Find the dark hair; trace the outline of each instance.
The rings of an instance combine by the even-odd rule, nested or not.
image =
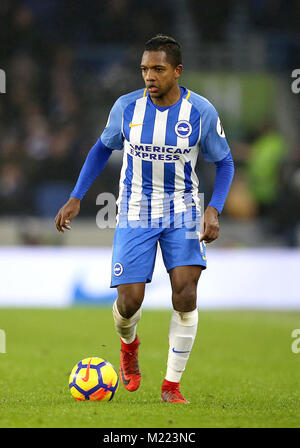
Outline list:
[[[166,57],[169,63],[176,67],[182,63],[182,58],[181,45],[173,38],[169,36],[158,34],[145,43],[145,51],[163,51],[166,53]]]

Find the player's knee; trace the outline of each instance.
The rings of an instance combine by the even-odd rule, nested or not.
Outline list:
[[[120,292],[119,290],[117,305],[119,311],[121,315],[122,316],[128,319],[134,315],[141,306],[142,304],[143,299],[143,295],[134,291],[124,291]]]
[[[196,307],[197,297],[196,288],[194,284],[183,284],[173,288],[172,301],[173,299],[173,306],[176,311],[188,312],[194,310]]]

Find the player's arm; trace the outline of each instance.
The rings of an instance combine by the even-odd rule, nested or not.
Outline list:
[[[64,232],[64,229],[69,230],[71,229],[70,223],[78,214],[80,210],[80,202],[94,181],[100,174],[104,168],[111,154],[113,149],[123,149],[123,137],[121,129],[122,117],[122,109],[119,99],[114,105],[112,109],[106,126],[101,136],[96,143],[91,149],[88,154],[84,164],[81,170],[75,187],[71,194],[69,199],[59,211],[55,219],[55,223],[56,227],[59,232]]]
[[[234,173],[234,164],[228,144],[226,140],[224,131],[217,113],[215,109],[211,105],[206,118],[206,129],[204,129],[204,138],[201,143],[204,159],[209,162],[214,162],[216,166],[216,174],[213,193],[210,201],[204,213],[203,220],[203,230],[200,240],[209,243],[218,238],[219,232],[219,222],[218,217],[222,211],[231,185]]]
[[[218,217],[221,213],[223,209],[231,184],[234,173],[234,163],[230,151],[227,156],[222,160],[218,162],[215,162],[216,168],[216,174],[213,193],[210,201],[204,213],[203,226],[203,233],[200,239],[200,241],[212,242],[219,236],[219,222]]]

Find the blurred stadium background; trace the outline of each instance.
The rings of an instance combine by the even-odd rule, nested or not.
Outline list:
[[[68,0],[0,0],[0,67],[6,73],[6,93],[0,95],[0,255],[1,274],[0,306],[64,306],[76,303],[108,304],[116,297],[116,291],[109,288],[111,247],[114,229],[98,229],[95,218],[99,209],[95,199],[100,192],[111,192],[117,196],[122,153],[116,151],[103,172],[82,201],[81,213],[73,223],[72,231],[58,235],[54,225],[54,218],[59,208],[66,202],[89,150],[103,130],[111,107],[120,94],[143,87],[139,66],[144,42],[157,33],[171,34],[182,43],[184,60],[183,84],[209,99],[220,113],[235,162],[236,173],[224,211],[220,219],[221,235],[208,249],[208,268],[199,284],[199,307],[276,308],[300,308],[299,270],[300,260],[300,130],[299,125],[300,95],[292,92],[292,71],[300,67],[300,5],[298,1],[270,0],[225,1],[171,0],[111,0],[75,2]],[[159,255],[153,281],[147,290],[145,306],[171,307],[168,278]],[[201,190],[208,202],[212,191],[215,169],[214,164],[203,164],[200,156],[198,166]]]

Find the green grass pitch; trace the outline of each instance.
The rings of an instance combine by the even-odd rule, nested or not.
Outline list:
[[[138,391],[131,393],[125,390],[122,384],[113,400],[107,403],[89,402],[76,402],[69,392],[68,379],[72,367],[80,360],[89,356],[99,356],[108,360],[119,370],[119,340],[114,329],[111,310],[107,308],[77,308],[65,309],[0,309],[0,326],[6,333],[6,354],[0,354],[0,427],[42,427],[159,428],[246,427],[300,427],[300,355],[292,352],[292,330],[300,327],[300,312],[234,311],[200,311],[198,333],[181,385],[182,394],[192,402],[188,405],[160,403],[160,387],[165,373],[168,347],[168,330],[171,311],[156,311],[144,310],[138,329],[141,340],[140,353],[140,365],[142,373],[142,382]]]

